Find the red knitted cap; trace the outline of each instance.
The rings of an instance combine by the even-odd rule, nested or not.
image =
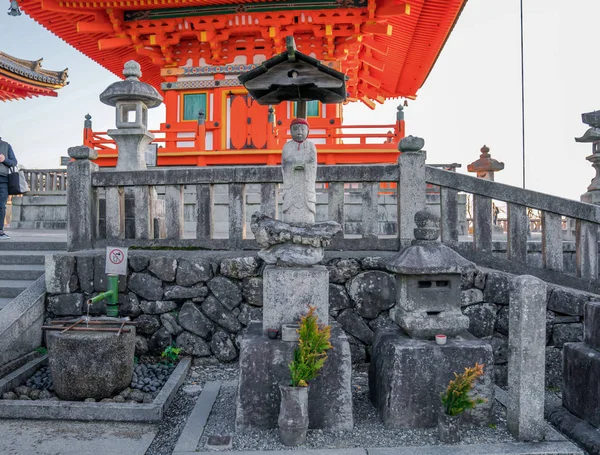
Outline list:
[[[296,118],[292,120],[290,124],[290,127],[296,124],[301,124],[305,125],[310,128],[309,124],[307,120],[303,118]]]

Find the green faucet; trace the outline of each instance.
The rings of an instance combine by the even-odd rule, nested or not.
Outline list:
[[[108,274],[108,291],[101,293],[94,297],[87,300],[87,306],[105,299],[107,300],[106,313],[107,317],[118,317],[118,275]]]

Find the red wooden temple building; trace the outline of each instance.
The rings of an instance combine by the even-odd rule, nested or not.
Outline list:
[[[53,71],[42,69],[41,65],[42,59],[34,61],[19,59],[2,52],[0,52],[0,101],[10,101],[35,97],[40,96],[57,96],[57,90],[68,84],[67,80],[67,70],[59,71]]]
[[[282,145],[288,138],[290,121],[295,115],[295,103],[285,102],[272,107],[258,105],[248,94],[236,77],[285,50],[285,36],[293,36],[298,50],[346,74],[348,102],[359,101],[372,108],[390,98],[414,99],[432,68],[467,0],[218,0],[17,0],[23,11],[46,28],[120,77],[124,62],[133,59],[140,63],[143,73],[142,80],[156,87],[165,97],[166,117],[156,134],[158,146],[158,165],[279,164]],[[347,125],[343,123],[343,106],[335,104],[322,105],[316,101],[309,103],[307,110],[312,140],[318,144],[319,162],[328,164],[390,162],[397,160],[397,143],[405,135],[401,107],[396,118],[383,125]],[[99,164],[109,166],[116,164],[115,144],[103,133],[92,131],[89,121],[85,123],[84,143],[99,150]]]

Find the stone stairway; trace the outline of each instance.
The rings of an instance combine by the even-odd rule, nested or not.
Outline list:
[[[54,241],[43,241],[39,242],[31,241],[3,241],[0,245],[0,311],[17,296],[35,282],[44,272],[45,255],[58,253],[66,251],[66,242]]]

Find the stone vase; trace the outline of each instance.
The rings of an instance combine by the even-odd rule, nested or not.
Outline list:
[[[462,417],[462,413],[454,416],[452,416],[446,413],[442,406],[438,414],[438,436],[440,441],[446,444],[454,444],[460,442],[460,433]]]
[[[280,410],[278,421],[279,433],[281,442],[287,446],[295,446],[304,443],[306,440],[309,421],[308,414],[308,387],[296,387],[280,384],[281,399]]]

